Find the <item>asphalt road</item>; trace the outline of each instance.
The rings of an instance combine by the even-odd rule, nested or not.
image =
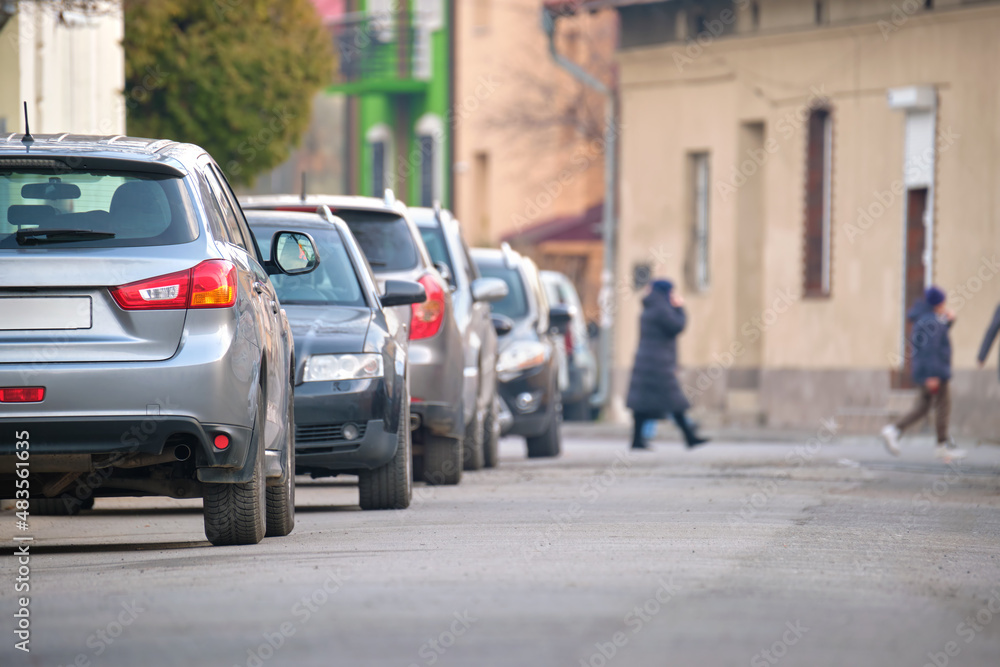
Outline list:
[[[154,499],[98,500],[95,510],[73,518],[33,517],[30,532],[30,654],[15,649],[17,556],[13,556],[14,514],[0,512],[0,663],[3,667],[72,665],[175,666],[570,666],[887,665],[1000,666],[1000,447],[984,445],[952,469],[933,460],[929,442],[910,442],[902,459],[890,460],[875,440],[842,442],[714,443],[693,453],[663,442],[651,453],[629,454],[617,440],[570,438],[559,460],[526,461],[520,440],[503,441],[501,468],[467,475],[459,488],[418,487],[413,507],[403,512],[360,512],[355,489],[345,481],[302,482],[295,533],[251,547],[210,548],[203,536],[199,502]]]

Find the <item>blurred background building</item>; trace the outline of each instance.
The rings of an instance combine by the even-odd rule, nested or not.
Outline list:
[[[70,3],[18,0],[0,2],[0,105],[0,132],[22,132],[24,128],[23,102],[27,102],[31,130],[35,133],[56,133],[67,132],[111,135],[125,133],[125,103],[122,92],[124,88],[123,17],[120,0],[96,2],[91,11],[74,11]]]
[[[996,370],[975,370],[977,347],[1000,297],[998,167],[1000,82],[993,71],[1000,55],[1000,3],[953,0],[826,0],[582,1],[548,3],[570,13],[614,7],[621,23],[618,56],[622,126],[618,288],[615,300],[614,400],[620,417],[636,342],[641,295],[631,284],[632,274],[676,277],[687,298],[690,325],[681,343],[686,389],[703,414],[732,422],[818,428],[822,418],[837,418],[845,429],[874,429],[909,406],[905,312],[932,281],[946,288],[958,317],[954,330],[953,422],[956,433],[995,438],[1000,429]]]

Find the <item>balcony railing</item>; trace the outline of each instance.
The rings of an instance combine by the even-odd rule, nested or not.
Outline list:
[[[393,14],[375,14],[359,13],[348,15],[329,25],[338,59],[338,66],[333,87],[344,91],[357,90],[407,91],[424,89],[430,76],[430,34],[410,12],[400,12]]]

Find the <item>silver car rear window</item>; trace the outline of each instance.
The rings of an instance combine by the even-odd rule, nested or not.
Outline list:
[[[126,247],[172,245],[193,241],[199,234],[198,218],[181,177],[131,172],[106,172],[75,170],[23,170],[6,168],[0,159],[0,249],[88,247]]]

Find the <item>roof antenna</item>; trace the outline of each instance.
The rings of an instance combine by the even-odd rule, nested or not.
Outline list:
[[[307,189],[306,185],[307,175],[306,171],[301,172],[301,191],[300,196],[301,202],[305,203],[307,198]]]
[[[30,148],[30,145],[35,141],[30,133],[27,104],[25,100],[23,103],[25,123],[25,132],[22,138],[22,142],[26,147]]]

